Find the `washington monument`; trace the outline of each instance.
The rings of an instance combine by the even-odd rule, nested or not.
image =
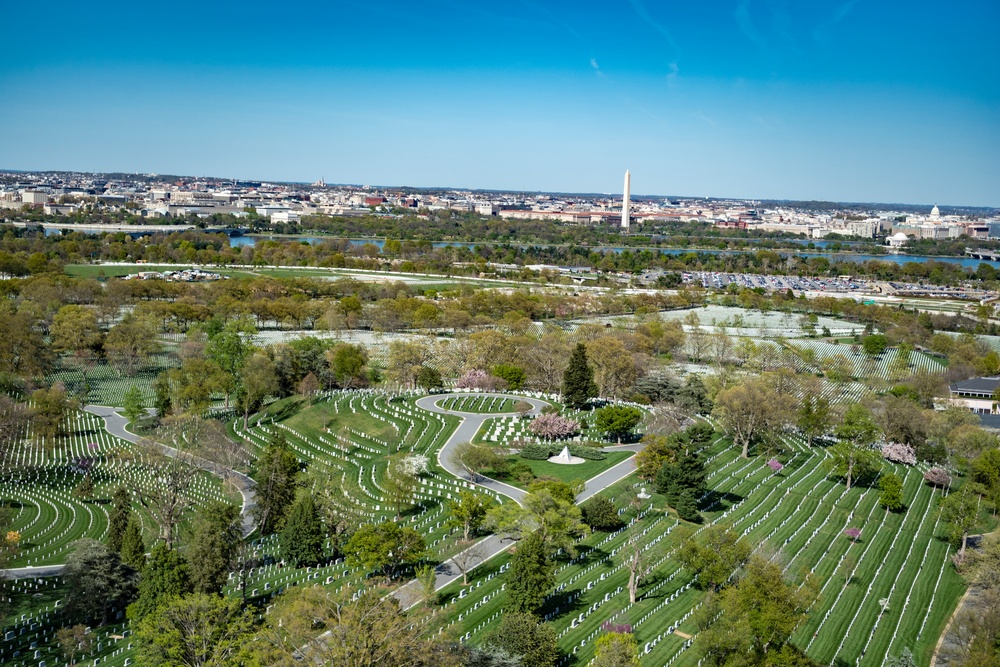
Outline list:
[[[624,186],[622,210],[621,223],[621,227],[624,231],[628,231],[630,223],[630,172],[626,169],[624,180]]]

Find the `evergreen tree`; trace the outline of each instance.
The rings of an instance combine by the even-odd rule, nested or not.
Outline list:
[[[664,495],[669,506],[675,507],[681,491],[679,483],[680,477],[680,471],[677,462],[665,461],[656,475],[654,484],[657,492]]]
[[[73,495],[79,498],[86,500],[90,499],[93,496],[95,488],[92,478],[88,471],[83,477],[73,491]]]
[[[568,366],[564,374],[562,392],[565,404],[569,407],[575,409],[585,409],[589,404],[590,399],[597,396],[598,389],[594,379],[593,369],[589,366],[586,348],[583,343],[578,343],[571,355]]]
[[[178,597],[192,592],[187,561],[177,551],[168,549],[164,544],[159,544],[153,548],[149,560],[141,572],[138,588],[140,596],[127,610],[129,620],[134,621],[140,620],[156,610],[159,606],[174,597]]]
[[[701,522],[701,516],[698,510],[697,502],[695,497],[690,489],[684,489],[680,494],[675,508],[680,518],[686,521],[697,522]]]
[[[145,547],[142,536],[141,528],[140,524],[135,515],[130,512],[122,539],[120,549],[120,553],[122,562],[137,570],[141,570],[145,564]]]
[[[320,519],[311,494],[304,492],[294,504],[280,535],[280,546],[282,557],[294,566],[316,565],[322,557],[322,551],[324,535]]]
[[[109,522],[107,546],[110,551],[121,554],[124,535],[132,513],[130,492],[124,487],[120,486],[115,490],[112,500],[112,510],[109,515]]]
[[[224,503],[212,503],[200,508],[196,516],[194,530],[186,551],[190,569],[190,577],[194,591],[201,593],[219,593],[227,580],[228,574],[236,560],[237,554],[241,543],[242,531],[239,507]]]
[[[506,575],[506,588],[508,599],[505,611],[519,613],[533,614],[540,608],[548,591],[555,583],[554,566],[548,558],[543,537],[539,532],[533,532],[524,538],[517,546],[516,553],[511,557],[510,566]]]
[[[680,455],[677,463],[679,471],[679,482],[683,489],[689,490],[695,499],[701,497],[706,491],[705,479],[707,474],[702,459],[697,453],[685,452]]]
[[[269,535],[275,533],[283,526],[288,509],[295,500],[296,482],[300,467],[298,459],[288,446],[283,433],[277,429],[258,463],[256,495],[253,516],[262,535]]]

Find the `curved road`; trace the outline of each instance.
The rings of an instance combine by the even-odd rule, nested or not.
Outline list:
[[[255,482],[248,476],[199,457],[192,457],[189,463],[231,482],[241,494],[242,502],[241,516],[244,536],[251,534],[255,527],[250,513],[254,505],[254,490]],[[136,444],[141,438],[127,429],[128,420],[116,412],[116,408],[106,406],[86,405],[84,410],[103,419],[107,430],[111,435]],[[4,571],[7,577],[15,579],[55,576],[62,573],[65,565],[53,565],[49,566],[12,568]],[[173,457],[179,454],[178,450],[164,445],[159,445],[166,455]]]
[[[526,494],[525,490],[479,475],[475,480],[462,468],[450,460],[456,444],[473,440],[485,421],[501,417],[518,416],[518,413],[470,413],[447,410],[436,404],[449,398],[490,397],[513,398],[511,394],[475,393],[464,393],[433,394],[415,401],[419,408],[435,413],[457,416],[463,420],[438,452],[438,461],[442,468],[457,478],[469,481],[520,502]],[[206,460],[197,458],[192,461],[194,465],[233,482],[241,495],[244,534],[248,535],[254,530],[254,524],[250,512],[254,505],[254,481],[246,475],[228,469]],[[577,497],[577,504],[581,503],[630,474],[635,468],[634,455],[588,480],[583,491]],[[84,410],[104,419],[108,433],[135,444],[141,438],[126,429],[127,421],[113,407],[89,405]],[[482,563],[509,548],[515,542],[491,535],[477,542],[468,549],[477,551],[476,564]],[[13,568],[6,571],[7,576],[14,579],[53,576],[63,573],[64,565]],[[436,589],[440,589],[463,576],[452,558],[437,567]],[[417,583],[413,581],[397,590],[394,594],[406,609],[420,601]],[[541,400],[524,397],[517,397],[533,406],[528,415],[537,415],[548,403]],[[604,451],[641,451],[643,444],[604,447]],[[167,456],[177,456],[177,450],[161,445]]]
[[[457,416],[463,420],[439,451],[438,461],[442,468],[457,478],[469,481],[511,498],[519,503],[528,494],[524,490],[480,475],[475,480],[463,469],[450,460],[455,446],[460,443],[472,441],[486,420],[517,415],[517,413],[472,413],[453,411],[439,407],[437,403],[449,398],[488,396],[498,396],[504,398],[518,398],[532,405],[532,410],[527,414],[536,415],[549,404],[544,401],[505,394],[479,393],[463,393],[434,394],[418,399],[415,403],[422,409],[441,414]],[[635,457],[631,456],[587,481],[584,489],[576,498],[577,504],[581,503],[635,471]],[[468,551],[476,551],[475,565],[481,564],[509,548],[515,541],[490,535],[470,546]],[[439,590],[462,577],[461,570],[451,558],[436,567],[435,590]],[[419,603],[422,598],[418,582],[412,581],[396,590],[393,594],[400,602],[402,608],[407,609]],[[604,447],[604,451],[641,451],[643,444]]]

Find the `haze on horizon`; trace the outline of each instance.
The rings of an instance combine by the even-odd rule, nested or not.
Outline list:
[[[172,3],[167,7],[115,2],[95,7],[56,0],[41,17],[29,3],[4,7],[9,30],[0,48],[0,163],[8,168],[188,174],[283,181],[316,181],[561,192],[618,192],[625,168],[632,170],[632,192],[741,198],[924,203],[976,206],[1000,206],[1000,42],[1000,5],[990,0],[961,0],[946,6],[930,2],[739,0],[712,3],[596,2],[435,2],[301,3],[294,7],[260,3]]]

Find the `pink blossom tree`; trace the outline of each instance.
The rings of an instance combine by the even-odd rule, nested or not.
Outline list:
[[[533,433],[541,437],[548,439],[555,439],[568,437],[579,431],[579,423],[575,420],[558,415],[554,413],[543,414],[534,419],[529,426],[529,430]]]
[[[476,369],[468,371],[459,378],[455,386],[464,389],[477,389],[487,391],[498,391],[506,388],[506,382],[502,379],[489,374],[483,370]]]
[[[774,474],[778,474],[782,470],[784,466],[781,462],[774,458],[773,458],[768,461],[766,465],[771,469]]]
[[[885,459],[891,462],[908,465],[916,465],[917,461],[913,447],[900,443],[889,442],[882,446],[882,454]]]
[[[933,486],[945,488],[949,487],[951,482],[951,476],[945,469],[938,467],[932,467],[924,473],[924,480],[933,485]]]
[[[856,542],[860,537],[862,532],[860,528],[854,527],[849,527],[844,531],[844,535],[850,539],[851,541]]]

